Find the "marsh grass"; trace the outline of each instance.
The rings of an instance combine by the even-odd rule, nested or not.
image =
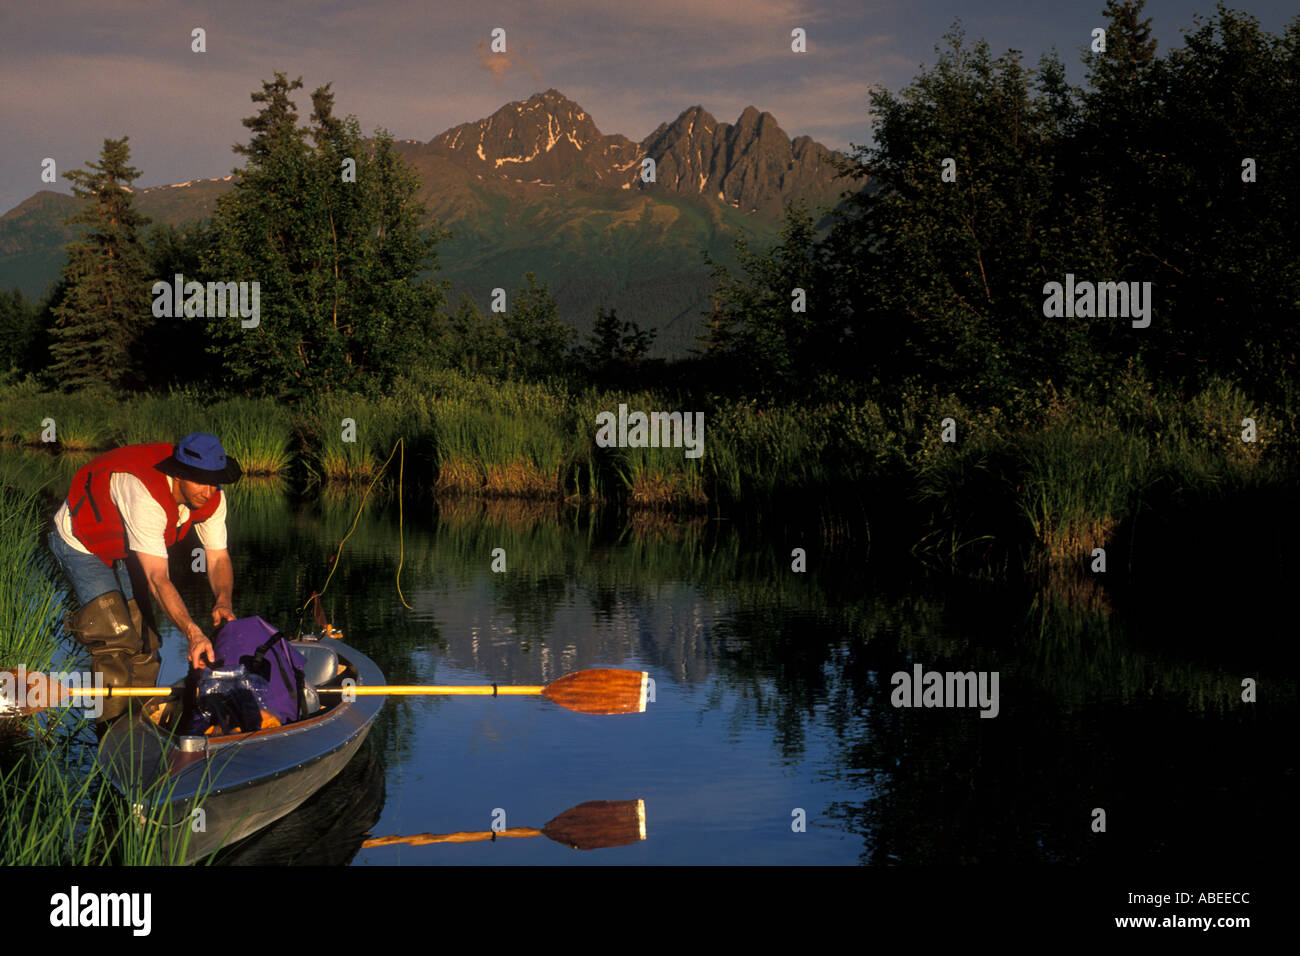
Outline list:
[[[201,810],[212,783],[205,778],[197,800],[178,809],[171,804],[178,781],[165,774],[129,773],[119,794],[96,756],[95,732],[85,718],[62,713],[40,722],[39,730],[29,738],[9,743],[0,780],[0,863],[31,866],[177,865],[187,862],[193,833],[194,809]]]
[[[918,502],[929,509],[931,525],[921,549],[951,567],[973,555],[986,562],[995,550],[1003,556],[1018,555],[1028,564],[1085,566],[1096,548],[1109,548],[1126,538],[1142,514],[1175,514],[1186,505],[1216,500],[1231,494],[1286,486],[1295,467],[1279,437],[1291,427],[1273,410],[1259,408],[1232,384],[1216,379],[1190,395],[1159,390],[1132,374],[1095,395],[1067,396],[1047,387],[1034,406],[1013,414],[998,410],[972,413],[953,397],[920,396],[904,404],[901,433],[908,450],[904,465]],[[947,415],[959,422],[957,443],[940,442],[934,422]],[[1242,419],[1257,421],[1257,441],[1242,441]]]
[[[124,404],[119,412],[118,437],[121,444],[157,443],[174,443],[192,432],[201,431],[214,432],[214,424],[209,409],[211,402],[196,393],[175,391],[165,395],[148,395],[135,398]]]
[[[1077,422],[1069,426],[1052,426],[1040,432],[1023,432],[1014,443],[1014,466],[1018,475],[1017,502],[1048,562],[1081,563],[1097,549],[1109,546],[1114,529],[1136,508],[1151,480],[1148,446],[1140,437],[1113,430],[1105,431]]]
[[[437,477],[434,490],[439,494],[478,493],[488,496],[554,497],[559,495],[568,449],[562,416],[554,408],[542,411],[543,418],[535,420],[528,411],[477,407],[463,400],[449,400],[435,404]]]
[[[110,430],[101,423],[88,422],[84,420],[74,420],[57,428],[58,442],[61,450],[69,452],[90,451],[106,448],[109,443],[108,436]]]
[[[45,416],[39,413],[43,393],[34,381],[27,381],[0,386],[0,441],[9,442],[20,442],[26,440],[25,436],[33,423],[38,423]]]
[[[789,495],[804,495],[833,482],[835,476],[830,466],[841,454],[837,425],[838,407],[794,408],[763,408],[749,404],[736,404],[706,416],[704,461],[717,497],[728,503],[767,502]]]
[[[707,505],[709,498],[705,491],[706,476],[702,459],[685,459],[682,449],[668,448],[623,448],[616,457],[615,469],[626,492],[629,504],[635,507],[659,509],[698,509]]]
[[[369,447],[369,443],[327,445],[319,454],[320,473],[326,482],[348,484],[367,484],[374,479],[380,464],[374,451]]]
[[[406,449],[404,488],[487,499],[566,500],[687,514],[704,510],[774,515],[789,505],[862,505],[906,524],[920,554],[947,568],[974,561],[991,573],[1017,562],[1074,563],[1126,533],[1142,513],[1175,516],[1189,507],[1238,494],[1272,493],[1293,483],[1299,430],[1291,408],[1262,407],[1229,381],[1213,379],[1185,393],[1156,388],[1131,368],[1117,379],[1075,396],[1050,386],[1019,396],[1013,409],[975,407],[962,397],[912,387],[878,403],[861,398],[812,406],[765,407],[743,400],[708,399],[700,409],[684,395],[502,382],[452,372],[422,373],[418,380],[399,379],[383,398],[328,392],[288,410],[270,399],[231,399],[214,405],[193,391],[116,402],[102,395],[45,394],[27,382],[0,387],[0,436],[11,442],[38,441],[42,419],[55,418],[63,447],[173,440],[195,430],[215,432],[252,477],[297,469],[309,479],[358,493],[373,482],[400,437]],[[631,410],[705,411],[704,456],[687,460],[681,448],[607,448],[596,445],[597,413],[616,410],[621,402]],[[31,464],[0,463],[0,472],[28,491],[40,486],[40,467],[57,462],[55,484],[65,483],[80,461],[65,453]],[[942,419],[956,422],[957,442],[940,441]],[[1245,418],[1256,422],[1257,441],[1240,440]],[[393,490],[396,466],[383,475],[376,488]],[[355,442],[343,441],[343,419],[355,422]]]
[[[276,476],[286,474],[291,461],[290,447],[293,432],[290,413],[280,405],[246,399],[236,399],[212,408],[213,426],[209,430],[220,438],[226,451],[238,461],[247,476]]]
[[[41,541],[42,522],[37,499],[34,494],[21,492],[0,482],[0,667],[9,668],[21,665],[33,670],[49,670],[54,662],[64,611],[60,590],[56,587],[52,574],[52,561]]]
[[[295,427],[303,454],[314,466],[316,477],[323,482],[353,484],[371,482],[383,460],[379,455],[385,427],[375,402],[360,396],[332,393],[320,397],[313,402],[299,408],[295,417]]]
[[[35,446],[55,444],[66,450],[94,450],[110,446],[116,435],[117,404],[110,396],[94,393],[65,394],[54,392],[41,392],[28,384],[0,387],[0,439]],[[54,442],[46,442],[48,422],[52,422]]]

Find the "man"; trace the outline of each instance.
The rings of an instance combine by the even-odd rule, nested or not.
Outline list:
[[[219,485],[237,481],[243,471],[214,435],[193,432],[176,445],[148,444],[128,446],[99,455],[75,474],[66,500],[54,517],[54,529],[48,537],[50,549],[71,584],[80,608],[71,618],[72,635],[91,653],[93,671],[102,674],[107,686],[152,686],[156,681],[161,661],[150,596],[157,601],[188,642],[190,666],[201,669],[214,656],[211,643],[191,617],[169,577],[167,549],[182,540],[193,525],[205,551],[208,578],[214,597],[212,625],[236,618],[232,609],[233,571],[226,543],[226,502]],[[123,698],[107,699],[101,722],[112,720],[126,710]]]

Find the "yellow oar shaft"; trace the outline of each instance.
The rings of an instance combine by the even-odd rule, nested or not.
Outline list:
[[[346,688],[333,687],[317,688],[319,693],[342,693],[360,696],[371,695],[390,695],[394,696],[443,694],[488,696],[507,695],[535,695],[544,693],[545,686],[513,686],[471,685],[459,686],[376,685],[372,686],[358,686]]]
[[[334,687],[316,688],[320,693],[347,693],[359,696],[441,694],[464,695],[534,695],[543,693],[545,686],[499,686],[495,688],[491,685],[441,686],[397,685],[372,685],[346,688]],[[63,693],[84,696],[98,696],[111,697],[116,696],[137,697],[154,696],[173,693],[174,687],[125,687],[92,687],[81,689],[64,688]]]
[[[427,833],[408,836],[395,835],[368,839],[363,842],[362,847],[369,848],[399,844],[426,845],[441,843],[458,843],[481,842],[504,838],[528,838],[545,835],[542,830],[522,827],[514,827],[498,832],[490,831],[469,831],[447,834],[439,834]]]
[[[334,687],[316,688],[320,693],[346,693],[358,696],[394,695],[392,696],[437,694],[494,696],[501,695],[539,695],[545,690],[545,686],[499,686],[495,688],[490,685],[442,686],[396,685],[372,685],[346,688]],[[170,694],[175,690],[170,687],[92,687],[81,689],[63,688],[63,693],[80,696],[126,697],[143,697]]]
[[[562,707],[578,713],[603,715],[645,712],[647,701],[653,699],[653,682],[646,672],[615,669],[596,669],[576,672],[559,678],[544,686],[517,686],[495,684],[456,686],[385,685],[320,687],[316,690],[323,695],[346,694],[345,700],[358,696],[463,695],[468,696],[517,696],[540,695]],[[27,676],[27,687],[33,679],[46,681],[44,702],[36,710],[79,696],[120,697],[150,697],[175,693],[172,687],[95,687],[80,689],[63,687],[50,682],[47,676],[33,672]],[[0,685],[8,675],[19,673],[14,671],[0,671]],[[34,712],[33,708],[25,708],[24,713]]]

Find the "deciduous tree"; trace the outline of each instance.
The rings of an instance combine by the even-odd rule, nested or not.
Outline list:
[[[291,94],[303,85],[279,73],[252,98],[263,108],[243,123],[253,132],[249,144],[234,147],[248,162],[236,172],[235,189],[219,201],[215,222],[217,241],[209,272],[225,281],[260,282],[261,323],[255,328],[243,328],[239,319],[207,317],[213,345],[237,383],[252,391],[291,395],[340,388],[382,389],[429,347],[444,289],[421,275],[435,268],[438,233],[422,229],[424,210],[416,199],[417,179],[396,153],[386,131],[365,141],[355,118],[339,119],[333,115],[333,95],[328,85],[314,91],[311,128],[300,128]]]

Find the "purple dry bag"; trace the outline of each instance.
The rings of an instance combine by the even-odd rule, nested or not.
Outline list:
[[[278,631],[261,618],[255,616],[224,622],[212,638],[215,660],[211,667],[191,673],[196,710],[186,721],[185,733],[202,733],[210,726],[216,726],[225,733],[260,729],[262,709],[272,714],[284,725],[303,717],[305,680],[304,673],[305,660]]]

